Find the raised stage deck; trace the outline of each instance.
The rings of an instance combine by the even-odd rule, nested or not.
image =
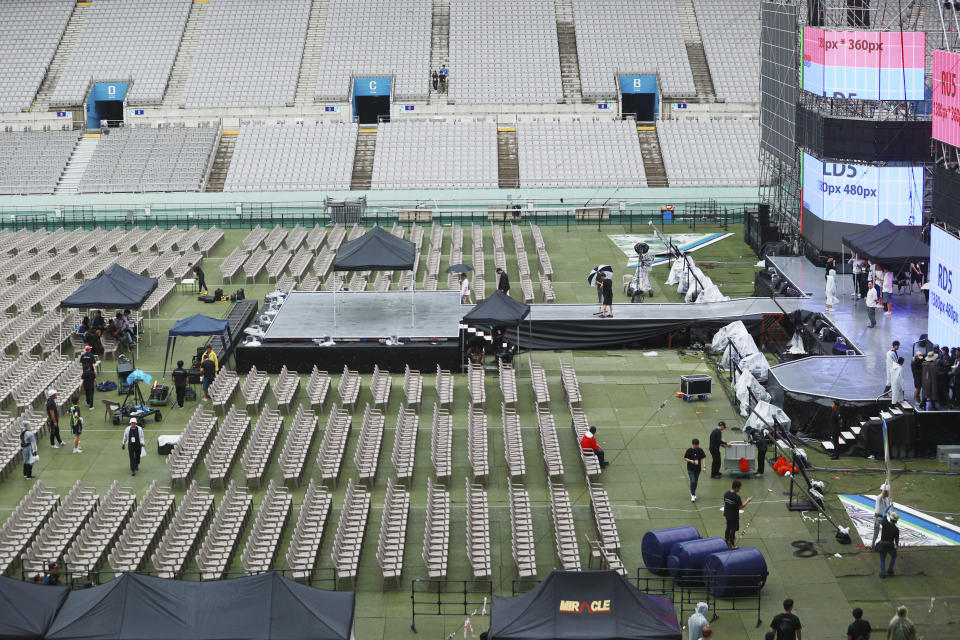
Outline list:
[[[837,276],[839,302],[832,313],[826,315],[854,348],[864,355],[848,356],[824,356],[805,358],[771,367],[771,373],[783,389],[792,393],[859,403],[875,402],[884,391],[886,372],[884,358],[894,339],[901,342],[900,354],[905,358],[904,387],[911,390],[913,382],[908,366],[912,355],[912,345],[927,328],[927,303],[922,293],[895,295],[893,301],[893,313],[889,316],[878,310],[876,328],[868,328],[865,301],[852,298],[853,286],[852,275],[847,274]],[[825,271],[803,257],[767,257],[768,261],[797,289],[806,295],[802,298],[795,298],[805,310],[825,312]]]
[[[379,292],[295,292],[287,296],[277,316],[265,334],[264,342],[307,341],[329,337],[342,340],[387,338],[392,336],[415,339],[442,338],[458,338],[460,319],[468,308],[461,306],[459,293],[455,291]]]

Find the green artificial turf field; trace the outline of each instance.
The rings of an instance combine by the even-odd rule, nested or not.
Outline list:
[[[702,476],[697,503],[690,502],[682,454],[694,436],[704,442],[718,419],[738,426],[738,414],[717,385],[709,402],[685,403],[674,397],[680,375],[691,372],[715,373],[714,365],[701,354],[659,349],[655,353],[625,350],[534,353],[517,358],[519,398],[517,403],[527,470],[525,481],[532,500],[538,574],[541,578],[558,564],[527,359],[545,366],[564,463],[563,482],[573,502],[578,540],[597,536],[559,376],[560,361],[575,365],[584,399],[583,406],[613,464],[602,474],[624,545],[621,557],[632,576],[641,563],[640,539],[647,530],[692,524],[705,536],[724,535],[719,501],[731,482]],[[756,611],[722,611],[713,625],[720,638],[760,638],[785,597],[793,598],[807,638],[843,637],[852,607],[861,606],[875,627],[884,627],[898,604],[911,605],[910,615],[927,640],[952,637],[960,596],[955,550],[945,547],[901,550],[896,579],[879,580],[877,556],[851,545],[838,545],[829,529],[822,528],[815,558],[795,558],[792,540],[817,540],[816,521],[785,509],[787,481],[768,471],[767,477],[745,480],[743,495],[756,497],[741,519],[745,529],[741,545],[761,549],[771,572],[762,593],[762,628],[756,629]],[[357,638],[415,638],[410,628],[411,580],[425,576],[422,552],[427,479],[431,476],[430,433],[434,395],[431,375],[425,380],[402,585],[383,590],[375,555],[397,412],[402,396],[402,376],[395,374],[377,476],[359,570],[356,632]],[[64,494],[77,479],[103,493],[115,478],[141,495],[152,480],[167,486],[170,478],[155,446],[157,435],[179,433],[198,403],[189,403],[184,411],[165,410],[163,423],[147,423],[148,452],[136,477],[130,477],[126,453],[120,449],[121,429],[105,421],[99,400],[119,396],[97,393],[97,408],[87,418],[82,454],[71,454],[70,446],[54,451],[41,439],[41,460],[34,473]],[[560,302],[595,302],[596,293],[585,281],[589,269],[600,262],[614,265],[617,292],[626,258],[606,236],[624,229],[542,227],[555,272],[556,291]],[[486,374],[490,475],[488,481],[494,593],[509,595],[516,573],[511,556],[506,471],[497,376]],[[470,578],[465,549],[464,480],[471,472],[466,456],[467,395],[464,376],[457,376],[454,405],[454,469],[449,484],[452,506],[449,564],[449,583]],[[735,235],[693,254],[728,296],[751,294],[755,257],[741,239],[742,229],[731,227]],[[150,342],[144,341],[136,364],[155,376],[162,367],[166,332],[176,320],[198,312],[216,315],[226,312],[226,304],[204,305],[188,294],[174,293],[151,324]],[[956,478],[902,472],[894,478],[895,499],[935,512],[952,512],[959,493]],[[320,555],[320,567],[331,567],[330,552],[347,478],[355,476],[353,461],[363,404],[371,399],[366,375]],[[881,474],[871,471],[818,471],[813,475],[827,482],[830,510],[842,520],[846,519],[835,493],[870,493],[881,483]],[[419,637],[438,638],[462,627],[464,615],[417,617]],[[220,284],[219,263],[247,233],[228,230],[225,241],[203,263],[211,290]],[[4,517],[30,486],[16,470],[0,482],[0,516]],[[880,463],[866,460],[831,462],[818,453],[810,453],[814,465],[880,469]],[[294,508],[276,567],[285,567],[286,546],[305,489],[293,490]],[[260,300],[273,285],[264,282],[224,286],[228,293],[243,285],[248,298]],[[654,268],[655,301],[680,299],[662,286],[667,267]],[[201,339],[180,339],[175,356],[187,360]],[[518,288],[512,239],[505,233],[508,270]],[[910,461],[896,466],[918,470],[943,468],[932,461]],[[319,433],[309,454],[305,481],[314,475]],[[488,294],[494,289],[492,251],[487,251]],[[233,569],[240,570],[239,557],[249,532],[249,524],[237,548]],[[446,232],[441,271],[447,266],[450,232]],[[112,359],[102,366],[107,379],[116,375]],[[487,629],[488,619],[478,617],[474,622],[477,633]],[[202,487],[208,480],[202,463],[195,477]],[[283,480],[275,461],[266,477]],[[464,256],[470,256],[470,235],[464,233]],[[235,464],[231,477],[242,483],[242,470]],[[256,510],[264,490],[252,489]],[[523,229],[527,247],[534,246],[528,229]],[[723,230],[698,227],[697,234]],[[587,552],[581,552],[581,562],[586,569]]]

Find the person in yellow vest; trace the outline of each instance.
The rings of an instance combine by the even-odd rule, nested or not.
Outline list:
[[[214,363],[214,372],[216,375],[219,371],[219,367],[218,358],[216,354],[210,345],[208,345],[205,350],[202,356],[201,361],[201,366],[203,360],[211,359]]]

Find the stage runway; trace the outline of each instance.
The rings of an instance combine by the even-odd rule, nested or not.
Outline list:
[[[909,367],[913,344],[927,329],[927,303],[922,293],[895,295],[893,299],[893,314],[888,316],[878,309],[876,328],[869,329],[864,300],[854,300],[852,274],[837,275],[839,301],[833,313],[826,315],[850,344],[864,355],[854,356],[818,356],[780,364],[771,368],[771,373],[785,390],[795,393],[854,402],[874,402],[883,392],[886,374],[884,358],[894,339],[901,342],[900,353],[904,360],[904,388],[912,397],[913,379]],[[770,257],[766,259],[806,297],[796,299],[805,310],[825,312],[825,271],[803,257]]]
[[[330,337],[337,339],[376,339],[394,336],[401,338],[458,338],[460,319],[471,307],[461,305],[458,291],[379,292],[294,292],[287,296],[279,312],[263,338],[265,342],[303,341]]]

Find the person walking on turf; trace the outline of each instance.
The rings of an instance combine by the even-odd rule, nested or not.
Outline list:
[[[187,265],[193,272],[196,278],[198,287],[198,293],[206,294],[208,291],[204,272],[200,266],[191,262]]]
[[[863,610],[858,607],[853,609],[852,614],[855,620],[848,626],[847,633],[847,640],[869,640],[872,629],[869,621],[863,619]]]
[[[915,626],[907,616],[908,611],[906,606],[900,606],[897,610],[897,615],[890,621],[887,634],[887,640],[917,640],[918,638]]]
[[[894,566],[897,556],[897,547],[899,546],[900,534],[897,524],[899,517],[896,512],[890,511],[887,516],[880,523],[881,530],[880,535],[880,540],[877,545],[877,549],[880,555],[880,578],[884,578],[888,575],[894,575]],[[889,567],[885,567],[888,555],[890,559]]]
[[[881,306],[878,300],[878,292],[873,282],[874,281],[868,281],[865,303],[868,321],[868,328],[872,328],[876,327],[876,309]]]
[[[502,292],[506,295],[509,295],[510,286],[510,282],[507,273],[501,268],[499,267],[495,270],[499,277],[498,282],[498,290]]]
[[[802,640],[802,625],[799,619],[792,611],[794,604],[793,600],[789,598],[784,600],[783,605],[784,611],[773,618],[771,625],[771,631],[775,633],[776,640]]]
[[[892,507],[892,502],[887,484],[885,483],[881,488],[880,493],[875,500],[874,523],[874,527],[871,546],[875,551],[879,532],[880,534],[881,524],[887,513]]]
[[[74,436],[73,450],[72,453],[82,453],[80,446],[80,442],[83,426],[83,420],[80,414],[79,403],[79,398],[76,394],[71,397],[71,405],[69,409],[71,432]]]
[[[592,450],[599,463],[600,467],[603,468],[609,466],[610,462],[605,461],[605,452],[599,445],[596,440],[597,427],[591,426],[587,432],[581,437],[580,445],[582,450]]]
[[[696,606],[695,611],[689,618],[687,622],[688,632],[688,640],[699,640],[702,636],[702,630],[708,627],[709,622],[706,616],[708,609],[708,604],[704,602],[698,602]]]
[[[691,503],[696,501],[696,491],[698,484],[699,477],[701,472],[706,470],[705,453],[699,446],[699,439],[693,438],[691,446],[684,454],[683,460],[687,463],[687,471],[690,484]]]
[[[84,366],[82,369],[81,376],[82,386],[88,410],[94,409],[94,396],[96,388],[96,367],[92,365],[88,367]],[[87,348],[90,348],[88,344]]]
[[[23,475],[24,479],[33,479],[32,469],[34,464],[38,461],[38,450],[36,437],[32,430],[30,421],[23,421],[20,436],[20,443],[23,460]]]
[[[184,364],[183,360],[177,360],[177,366],[172,373],[172,378],[176,396],[176,407],[182,409],[184,405],[185,396],[188,379],[188,373],[184,368]]]
[[[59,428],[59,409],[57,405],[57,391],[51,388],[47,392],[46,410],[48,425],[50,429],[50,447],[56,449],[63,445]]]
[[[739,516],[740,510],[744,508],[753,500],[750,496],[745,502],[740,498],[741,482],[738,480],[734,480],[730,490],[725,493],[723,497],[723,514],[726,521],[725,540],[731,550],[736,548],[736,535],[739,529]]]
[[[122,443],[122,449],[127,447],[131,472],[131,476],[136,476],[138,470],[141,457],[142,449],[145,443],[143,429],[139,426],[136,418],[131,418],[128,426],[124,431]]]
[[[715,429],[711,432],[709,440],[709,449],[711,456],[711,479],[717,479],[722,478],[721,465],[722,460],[720,451],[721,447],[728,448],[729,444],[723,441],[722,436],[722,432],[726,427],[724,421],[720,421]]]
[[[216,361],[211,358],[205,358],[201,361],[202,377],[202,388],[204,400],[210,400],[209,392],[209,388],[216,378],[217,372]]]

